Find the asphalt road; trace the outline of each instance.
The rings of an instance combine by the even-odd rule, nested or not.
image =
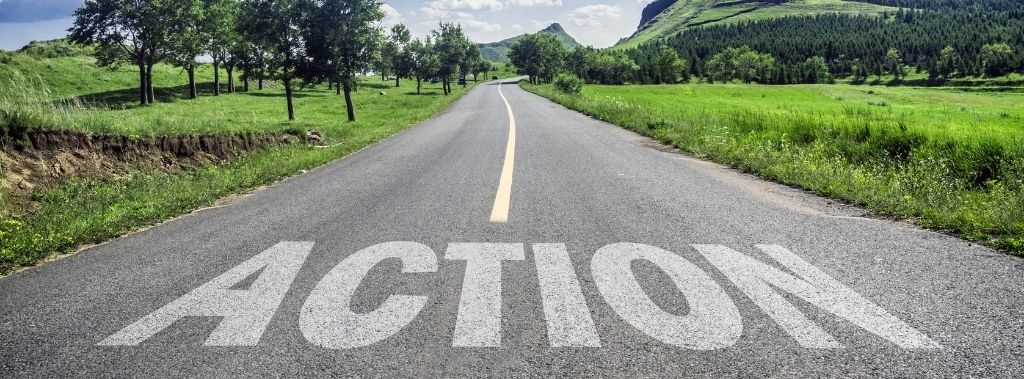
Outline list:
[[[669,151],[647,139],[565,109],[508,84],[485,83],[443,113],[403,133],[342,160],[226,203],[0,279],[0,377],[56,377],[509,376],[777,377],[948,376],[1021,377],[1024,373],[1024,260],[904,223],[863,217],[863,211]],[[514,115],[514,146],[510,149],[510,110]]]

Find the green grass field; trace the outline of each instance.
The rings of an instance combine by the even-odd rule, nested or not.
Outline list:
[[[155,73],[159,103],[151,106],[134,106],[137,74],[128,67],[112,71],[95,67],[90,58],[72,57],[37,59],[17,54],[6,64],[0,63],[0,78],[15,81],[15,86],[0,90],[0,108],[6,117],[15,112],[29,112],[21,120],[35,121],[34,129],[69,129],[92,133],[100,132],[141,136],[148,135],[279,131],[289,129],[315,129],[326,137],[321,146],[298,144],[256,151],[226,162],[178,172],[140,171],[101,180],[90,178],[71,178],[61,185],[34,192],[35,208],[28,214],[16,215],[8,209],[0,210],[0,275],[27,266],[54,254],[70,251],[84,244],[99,242],[213,203],[224,196],[243,192],[335,160],[401,131],[439,112],[468,90],[454,85],[454,95],[444,97],[439,84],[424,83],[422,95],[416,95],[415,81],[404,80],[398,89],[393,83],[365,77],[361,89],[353,94],[358,122],[346,122],[343,98],[324,88],[308,88],[297,91],[295,101],[297,121],[287,122],[284,94],[280,87],[257,91],[253,82],[249,92],[210,96],[211,68],[202,68],[203,92],[198,100],[184,99],[186,76],[177,68],[160,65]]]
[[[1012,92],[966,92],[954,89],[835,85],[764,86],[754,85],[586,86],[581,95],[566,95],[549,86],[532,86],[524,83],[525,88],[594,117],[631,129],[698,156],[758,174],[764,177],[858,204],[881,214],[913,219],[923,226],[949,231],[976,241],[1020,253],[1024,252],[1024,94]]]

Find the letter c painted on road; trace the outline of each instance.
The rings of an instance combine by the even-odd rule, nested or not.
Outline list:
[[[363,314],[354,313],[351,309],[351,301],[358,286],[370,270],[382,261],[389,258],[401,259],[403,273],[421,273],[436,272],[438,268],[437,256],[427,245],[411,242],[389,242],[368,247],[353,254],[333,268],[314,288],[302,308],[299,322],[300,330],[308,341],[323,348],[344,349],[368,346],[393,335],[411,322],[420,312],[428,300],[426,296],[392,295],[376,310]]]

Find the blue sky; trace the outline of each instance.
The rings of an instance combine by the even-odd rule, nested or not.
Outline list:
[[[594,0],[395,0],[386,2],[385,11],[388,15],[384,22],[388,25],[399,22],[407,24],[416,36],[426,35],[440,20],[461,23],[470,37],[479,42],[491,42],[540,29],[554,22],[558,22],[581,43],[601,47],[611,46],[620,38],[627,36],[636,28],[642,8],[650,0],[629,0],[621,2]],[[70,15],[84,0],[0,0],[0,49],[14,50],[33,40],[53,39],[64,36],[72,21]]]

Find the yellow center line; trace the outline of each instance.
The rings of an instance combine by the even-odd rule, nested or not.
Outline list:
[[[516,136],[516,125],[511,106],[501,91],[501,83],[498,84],[498,92],[506,106],[509,118],[509,134],[503,166],[490,218],[490,222],[495,223],[507,223],[511,197],[511,188],[513,173],[514,160]]]

